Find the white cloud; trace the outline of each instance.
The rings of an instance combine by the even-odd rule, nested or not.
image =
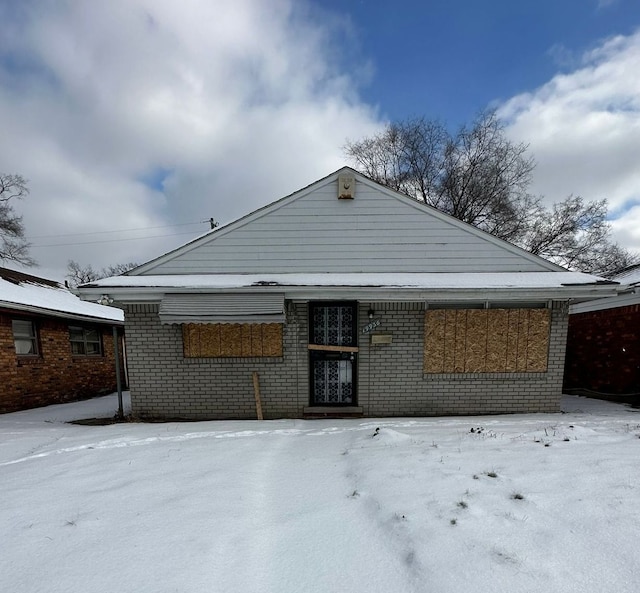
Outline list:
[[[532,92],[513,97],[500,108],[499,113],[508,123],[508,133],[514,139],[528,143],[537,163],[532,191],[543,195],[550,201],[558,201],[570,194],[580,195],[589,200],[607,198],[614,219],[613,226],[615,239],[625,246],[640,251],[640,171],[637,161],[640,150],[640,76],[640,32],[630,36],[619,36],[608,40],[584,55],[581,66],[570,73],[555,76],[550,82]]]
[[[114,0],[110,2],[69,1],[61,4],[38,0],[0,9],[0,17],[9,33],[0,40],[0,157],[3,171],[23,174],[30,182],[31,196],[18,205],[34,244],[49,245],[57,240],[36,237],[116,229],[149,227],[214,218],[223,223],[293,191],[341,166],[344,139],[372,133],[378,126],[376,114],[358,99],[356,80],[337,63],[335,46],[341,44],[335,24],[318,24],[302,2],[291,0],[213,2],[206,0]],[[98,266],[124,261],[149,259],[190,238],[185,236],[98,245],[35,248],[33,254],[46,269],[63,272],[69,257]],[[165,172],[164,188],[141,181]],[[71,238],[79,241],[103,239],[108,235]],[[184,226],[163,232],[184,232]],[[193,228],[195,235],[208,227]]]

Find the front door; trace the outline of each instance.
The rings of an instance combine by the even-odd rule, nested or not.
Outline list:
[[[310,305],[310,334],[309,338],[311,398],[311,405],[356,405],[356,393],[355,386],[357,355],[357,304],[350,302],[340,302],[338,303],[314,303]]]

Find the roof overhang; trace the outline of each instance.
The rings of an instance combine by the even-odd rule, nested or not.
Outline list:
[[[11,313],[15,311],[33,315],[39,315],[49,317],[99,324],[120,326],[124,326],[124,321],[91,316],[45,308],[32,305],[17,303],[6,301],[0,301],[0,310],[5,310]]]
[[[640,305],[640,288],[636,288],[634,291],[612,297],[579,303],[572,305],[569,311],[570,314],[576,314],[599,311],[612,309],[631,306]]]
[[[148,276],[123,276],[105,279],[82,286],[77,290],[82,299],[95,300],[106,294],[115,301],[125,304],[159,303],[168,295],[178,293],[185,295],[204,294],[282,294],[287,300],[344,300],[428,302],[495,300],[525,301],[540,300],[561,300],[578,302],[618,295],[619,285],[591,275],[573,272],[523,272],[519,273],[493,273],[358,274],[247,274]]]

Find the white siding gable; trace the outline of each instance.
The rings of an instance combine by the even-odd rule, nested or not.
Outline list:
[[[455,219],[381,186],[348,168],[344,168],[300,191],[259,210],[136,269],[131,275],[185,274],[347,272],[387,273],[396,272],[511,272],[558,271],[562,269]],[[338,176],[345,173],[356,177],[355,199],[338,200]]]

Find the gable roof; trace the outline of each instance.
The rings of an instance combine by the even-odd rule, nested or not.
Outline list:
[[[122,325],[124,318],[122,310],[116,308],[83,301],[58,282],[5,268],[0,268],[0,309],[29,313],[33,313],[55,317],[100,323]]]
[[[287,299],[331,299],[427,301],[529,301],[533,299],[588,300],[616,295],[618,284],[592,275],[569,271],[404,195],[382,186],[348,167],[343,168],[298,191],[204,235],[121,276],[99,280],[79,287],[81,297],[94,300],[104,293],[123,303],[161,302],[167,295],[206,293],[277,293]],[[344,175],[355,180],[355,199],[339,199],[339,178]]]
[[[567,271],[562,268],[405,195],[386,188],[348,167],[344,167],[319,181],[194,240],[127,273],[127,276],[250,273],[394,273]],[[345,175],[355,178],[356,191],[354,200],[339,200],[337,189],[338,178]]]

